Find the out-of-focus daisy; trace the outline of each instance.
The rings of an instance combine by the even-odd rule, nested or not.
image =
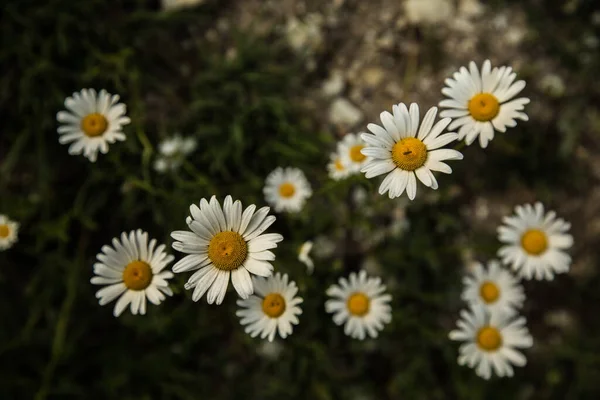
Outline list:
[[[393,115],[386,111],[382,112],[380,116],[383,127],[372,123],[366,127],[374,134],[364,133],[360,135],[367,144],[361,153],[372,158],[360,169],[368,179],[383,174],[387,174],[379,188],[379,193],[384,194],[388,192],[390,198],[399,197],[406,190],[409,199],[413,200],[416,196],[417,184],[416,177],[426,186],[434,189],[438,189],[438,182],[431,171],[437,171],[450,174],[453,170],[442,161],[449,160],[460,160],[464,156],[459,152],[452,149],[440,149],[457,138],[457,133],[441,134],[450,122],[450,118],[443,119],[434,124],[437,111],[436,107],[431,108],[426,114],[420,126],[419,109],[418,104],[412,103],[409,111],[404,102],[393,106]]]
[[[342,140],[338,144],[338,152],[340,155],[342,164],[352,173],[359,172],[362,166],[368,161],[368,157],[361,153],[361,150],[365,147],[365,143],[358,134],[349,133],[344,136]]]
[[[448,0],[407,0],[404,4],[407,18],[411,23],[418,24],[438,24],[447,22],[451,17],[454,11],[454,5]]]
[[[271,341],[273,342],[268,341],[264,341],[258,346],[256,350],[259,355],[265,358],[273,361],[279,358],[283,349],[283,345],[277,340]]]
[[[449,339],[466,342],[459,347],[458,365],[467,365],[471,368],[475,368],[477,375],[485,379],[489,379],[493,372],[500,377],[506,376],[510,377],[514,375],[513,366],[525,366],[526,358],[518,349],[531,347],[534,342],[525,325],[526,321],[524,317],[514,317],[515,313],[497,312],[488,313],[483,307],[472,307],[469,311],[461,310],[461,318],[457,323],[458,329],[450,332]]]
[[[18,231],[20,224],[16,222],[11,220],[5,215],[0,215],[0,250],[6,250],[12,247],[18,240]]]
[[[196,149],[197,145],[196,139],[192,137],[183,138],[178,133],[172,137],[166,139],[161,142],[158,148],[160,155],[155,159],[154,167],[156,171],[163,173],[169,170],[174,171],[178,169],[186,157]]]
[[[221,304],[225,296],[230,278],[235,289],[241,298],[247,299],[254,291],[250,273],[265,277],[272,276],[273,267],[269,261],[273,261],[275,256],[269,249],[274,249],[283,238],[279,233],[262,234],[277,219],[273,216],[268,216],[269,207],[263,207],[256,212],[256,205],[249,205],[242,213],[242,204],[238,199],[233,203],[232,196],[227,195],[222,207],[214,195],[209,202],[204,197],[200,202],[200,208],[193,203],[190,207],[191,216],[186,221],[191,231],[175,231],[170,234],[176,240],[172,245],[174,249],[189,254],[173,266],[173,272],[178,273],[196,270],[185,285],[186,290],[194,289],[192,297],[193,301],[197,301],[207,292],[207,303]]]
[[[306,201],[312,194],[312,190],[309,183],[301,169],[289,167],[285,168],[278,167],[267,176],[265,186],[263,190],[267,203],[274,207],[276,212],[280,212],[284,211],[293,213],[300,211],[303,207]]]
[[[300,246],[298,254],[298,260],[305,264],[307,268],[309,274],[313,274],[312,273],[314,269],[314,264],[312,259],[309,255],[310,252],[313,246],[313,242],[311,241],[306,241]]]
[[[440,116],[444,118],[449,117],[453,119],[448,129],[453,130],[460,127],[458,131],[458,140],[465,139],[466,144],[470,145],[478,136],[481,148],[485,148],[494,136],[494,130],[505,133],[507,127],[513,127],[517,125],[517,118],[527,122],[528,117],[523,111],[525,105],[531,101],[527,98],[512,99],[527,85],[521,80],[515,82],[516,76],[511,67],[496,67],[492,69],[490,61],[486,60],[483,64],[481,72],[473,61],[469,65],[469,70],[465,67],[461,67],[451,78],[445,79],[446,86],[441,92],[449,98],[440,102],[438,106],[451,109],[440,112]]]
[[[511,266],[521,278],[543,280],[543,279],[552,280],[555,273],[563,273],[568,272],[571,262],[571,257],[564,251],[573,245],[573,237],[566,233],[572,225],[560,218],[556,218],[556,214],[553,210],[545,214],[543,205],[538,201],[534,207],[530,204],[515,206],[515,215],[503,218],[504,225],[498,228],[499,241],[507,244],[499,249],[498,255],[504,263]]]
[[[475,263],[471,274],[464,277],[463,282],[465,287],[461,298],[474,306],[482,306],[493,312],[496,311],[503,311],[508,312],[515,311],[522,306],[525,296],[523,288],[512,274],[503,268],[498,261],[493,260],[488,263],[487,269],[481,263]]]
[[[97,255],[98,262],[94,264],[94,272],[96,276],[91,278],[91,283],[97,285],[108,285],[96,293],[100,305],[105,305],[120,296],[115,305],[114,316],[118,317],[130,304],[130,309],[133,315],[146,313],[146,299],[157,306],[165,299],[165,295],[172,296],[167,280],[172,278],[173,274],[169,271],[162,271],[175,258],[165,252],[165,245],[156,246],[157,242],[154,238],[148,242],[148,234],[142,230],[132,231],[127,235],[124,231],[121,235],[121,240],[114,238],[111,246],[106,245],[101,248],[102,252]]]
[[[240,323],[246,326],[245,331],[253,337],[260,335],[262,339],[266,338],[272,342],[276,333],[279,332],[279,336],[284,339],[292,333],[293,326],[299,323],[298,316],[303,312],[299,306],[304,300],[296,296],[298,289],[294,281],[288,282],[287,274],[281,275],[277,273],[268,279],[252,278],[255,289],[255,294],[246,299],[238,299],[237,304],[242,308],[235,313],[241,318]]]
[[[392,298],[390,294],[383,294],[387,288],[381,282],[381,278],[368,278],[366,271],[361,270],[359,274],[351,273],[348,280],[343,277],[339,279],[339,285],[331,285],[326,293],[331,299],[325,302],[325,308],[328,313],[333,313],[333,321],[338,325],[344,324],[344,334],[363,341],[367,335],[373,338],[378,337],[378,331],[382,330],[385,324],[391,322],[391,307],[389,303]]]
[[[130,119],[126,115],[126,106],[118,101],[120,96],[107,94],[106,90],[101,90],[98,95],[94,89],[82,89],[66,99],[64,104],[69,111],[61,111],[57,113],[57,120],[64,125],[58,126],[59,142],[63,144],[71,143],[68,152],[73,155],[82,154],[92,162],[96,162],[98,150],[105,155],[108,151],[108,145],[120,141],[124,141],[126,137],[122,130],[122,126],[130,123]]]
[[[327,166],[328,173],[330,178],[336,181],[347,178],[351,174],[351,170],[346,166],[342,162],[342,158],[339,152],[336,151],[330,155],[330,161]]]

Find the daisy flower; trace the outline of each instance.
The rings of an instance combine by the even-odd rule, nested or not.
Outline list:
[[[130,123],[130,119],[126,115],[126,106],[118,101],[120,96],[107,94],[106,90],[101,90],[98,96],[94,89],[82,89],[66,99],[64,104],[69,111],[61,111],[57,113],[57,121],[63,124],[58,129],[60,144],[72,143],[68,150],[71,155],[83,154],[92,162],[96,162],[98,150],[105,155],[108,151],[108,145],[119,141],[123,141],[127,138],[122,131],[122,126]]]
[[[142,230],[132,231],[127,235],[124,231],[121,235],[121,240],[114,238],[111,246],[106,245],[101,248],[102,252],[97,255],[97,261],[94,265],[95,276],[91,278],[91,283],[95,285],[108,285],[96,293],[100,305],[105,305],[118,297],[113,313],[116,318],[129,306],[132,313],[144,315],[146,311],[146,299],[157,306],[165,299],[165,295],[172,296],[167,280],[172,278],[173,274],[169,271],[162,271],[175,258],[165,252],[165,245],[156,246],[157,242],[154,238],[148,242],[148,234]]]
[[[255,289],[255,294],[246,299],[238,299],[237,304],[242,308],[235,313],[241,318],[240,323],[246,325],[245,332],[254,337],[260,335],[261,339],[267,338],[272,343],[276,333],[283,339],[292,333],[293,326],[299,323],[298,316],[303,312],[299,306],[304,300],[296,296],[298,289],[294,281],[288,282],[287,274],[281,275],[277,272],[275,275],[266,279],[253,277],[253,282]]]
[[[164,140],[160,143],[158,149],[160,154],[155,161],[154,165],[155,171],[163,173],[167,171],[167,170],[174,171],[180,167],[186,157],[196,149],[197,145],[196,139],[192,137],[183,138],[178,133],[172,137]]]
[[[313,246],[313,242],[311,241],[306,241],[300,246],[298,254],[298,260],[303,263],[307,266],[308,272],[311,275],[314,269],[314,264],[312,258],[310,258],[309,254]]]
[[[571,257],[564,251],[573,245],[573,237],[566,233],[572,225],[560,218],[556,218],[556,214],[553,210],[545,214],[543,205],[538,201],[534,206],[527,204],[515,207],[515,215],[503,218],[504,225],[498,227],[498,239],[506,245],[499,249],[498,256],[502,259],[503,263],[511,266],[521,278],[543,280],[552,280],[555,273],[563,273],[568,272],[571,262]]]
[[[5,215],[0,214],[0,250],[6,250],[12,247],[18,240],[18,231],[20,224],[16,222],[11,220]]]
[[[367,271],[361,270],[359,274],[353,272],[349,276],[349,281],[344,278],[339,278],[339,285],[331,285],[326,293],[331,299],[325,302],[325,308],[328,313],[333,313],[333,321],[338,325],[345,324],[344,333],[353,338],[363,340],[367,334],[374,339],[378,336],[378,331],[382,330],[385,323],[389,323],[392,317],[389,303],[392,298],[390,294],[382,294],[387,289],[381,282],[381,278],[367,278]]]
[[[523,366],[527,363],[525,356],[515,349],[532,347],[533,341],[525,325],[526,321],[524,317],[514,318],[515,313],[497,312],[488,313],[483,307],[473,307],[468,311],[463,309],[460,314],[462,318],[456,323],[459,329],[451,331],[449,335],[449,339],[464,342],[459,349],[458,365],[467,365],[471,368],[476,368],[476,374],[485,379],[489,379],[493,372],[500,377],[506,376],[510,377],[514,375],[513,366]]]
[[[368,160],[367,156],[366,156],[360,152],[365,147],[365,143],[358,134],[349,133],[344,136],[342,140],[338,144],[338,153],[341,157],[341,162],[351,173],[355,173],[359,172],[361,168]]]
[[[250,273],[265,277],[272,276],[273,267],[270,262],[275,259],[275,255],[269,250],[277,247],[277,243],[283,240],[282,235],[274,233],[262,234],[277,219],[273,216],[268,216],[269,207],[264,207],[255,212],[257,206],[251,205],[242,211],[242,204],[239,200],[233,201],[229,195],[224,199],[223,208],[214,195],[209,202],[204,198],[200,201],[200,208],[193,203],[190,207],[191,216],[186,221],[191,231],[175,231],[170,234],[176,241],[171,245],[178,251],[189,254],[173,266],[173,272],[178,273],[196,270],[185,285],[186,290],[194,289],[192,296],[193,301],[198,301],[206,292],[208,304],[221,304],[225,296],[230,278],[235,289],[241,298],[247,299],[254,291]]]
[[[267,203],[274,207],[276,212],[288,211],[292,213],[300,211],[303,207],[306,201],[312,194],[312,190],[309,183],[304,174],[300,169],[289,167],[285,168],[278,167],[267,176],[265,186],[263,190]]]
[[[462,280],[465,287],[461,298],[474,306],[482,306],[491,312],[498,311],[515,311],[522,306],[525,296],[523,288],[515,277],[508,271],[503,268],[498,261],[493,260],[488,263],[487,269],[479,263],[475,263],[472,275],[467,276]]]
[[[419,129],[419,106],[414,103],[410,105],[410,112],[404,103],[393,106],[393,115],[386,111],[382,112],[380,116],[383,127],[372,123],[366,126],[373,134],[364,133],[360,135],[367,144],[365,148],[361,150],[364,155],[371,157],[361,169],[367,179],[383,174],[387,174],[379,188],[379,193],[384,194],[388,192],[390,198],[399,197],[406,190],[409,199],[413,200],[416,196],[417,184],[416,177],[426,186],[437,189],[439,184],[431,171],[437,171],[449,174],[453,170],[442,161],[449,160],[460,160],[464,156],[459,152],[452,149],[440,149],[445,145],[457,139],[457,133],[451,133],[441,134],[450,122],[449,117],[434,124],[437,111],[436,107],[431,108],[426,114]]]
[[[351,173],[350,169],[345,166],[342,162],[342,158],[338,152],[333,152],[330,156],[330,161],[327,166],[328,174],[331,179],[338,181],[347,178]]]
[[[438,103],[441,108],[450,108],[441,112],[440,117],[449,117],[454,119],[448,129],[453,130],[460,127],[458,131],[458,140],[465,139],[468,146],[478,137],[481,148],[485,148],[494,136],[494,130],[505,133],[507,127],[513,127],[517,125],[516,119],[527,121],[528,117],[523,111],[525,105],[529,103],[531,99],[525,98],[512,99],[527,85],[521,80],[515,82],[516,76],[511,67],[497,67],[492,69],[490,61],[486,60],[483,64],[481,72],[473,61],[469,65],[469,70],[463,66],[452,77],[445,80],[446,86],[441,92],[449,98]]]

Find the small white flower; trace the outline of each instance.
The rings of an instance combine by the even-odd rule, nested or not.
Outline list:
[[[450,118],[443,119],[434,124],[438,108],[434,107],[428,111],[420,124],[418,105],[414,103],[410,105],[410,111],[403,102],[393,106],[393,115],[386,111],[382,112],[380,116],[383,126],[371,123],[367,127],[373,134],[363,133],[361,136],[368,145],[361,151],[365,156],[373,157],[360,169],[368,179],[383,174],[387,174],[379,188],[379,193],[383,195],[388,192],[390,198],[399,197],[405,190],[410,200],[415,199],[417,187],[416,177],[426,186],[434,189],[438,189],[438,182],[431,171],[437,171],[449,174],[453,170],[442,161],[449,160],[460,160],[464,156],[459,152],[452,149],[440,149],[457,138],[457,133],[441,134],[450,122]]]
[[[343,277],[339,279],[339,285],[331,285],[326,293],[331,299],[325,302],[325,308],[328,313],[333,313],[333,320],[335,324],[340,325],[345,324],[343,333],[356,339],[363,340],[368,335],[373,338],[378,337],[378,332],[384,328],[384,324],[389,323],[392,317],[390,302],[392,298],[390,294],[382,294],[387,289],[381,282],[381,278],[368,278],[366,271],[361,270],[359,274],[351,273],[348,280]]]
[[[73,97],[68,97],[65,101],[65,105],[68,111],[61,111],[57,113],[57,121],[64,124],[58,127],[59,141],[62,144],[72,143],[68,150],[71,155],[83,154],[92,162],[96,162],[98,150],[105,155],[108,151],[108,145],[120,141],[124,141],[126,137],[122,130],[122,126],[130,123],[130,119],[126,115],[126,106],[118,101],[120,96],[107,94],[106,90],[101,90],[98,96],[94,89],[83,89],[79,92],[73,93]]]
[[[496,67],[492,69],[490,61],[486,59],[480,72],[474,61],[469,64],[469,70],[463,66],[450,78],[446,79],[446,87],[442,90],[443,94],[449,98],[440,102],[439,107],[451,109],[440,112],[440,116],[444,118],[448,117],[454,119],[449,127],[450,131],[458,128],[458,140],[465,140],[467,145],[471,145],[478,136],[481,148],[485,148],[494,136],[494,130],[505,133],[507,127],[513,127],[517,125],[516,119],[527,121],[528,117],[523,111],[525,105],[531,101],[527,98],[512,99],[527,86],[523,80],[515,82],[516,76],[511,67]]]
[[[273,267],[270,262],[276,257],[269,249],[274,249],[283,238],[279,233],[262,234],[277,219],[273,216],[268,216],[269,207],[264,207],[255,212],[256,206],[252,204],[242,212],[242,204],[238,199],[233,203],[232,196],[227,195],[222,207],[214,195],[209,202],[204,197],[200,202],[200,208],[193,203],[190,207],[191,216],[185,220],[191,231],[175,231],[170,234],[176,241],[172,244],[173,248],[181,252],[191,254],[178,261],[173,267],[173,272],[178,273],[196,270],[185,285],[185,289],[190,290],[194,288],[192,299],[197,302],[206,292],[208,304],[221,304],[225,296],[230,278],[235,289],[241,298],[247,299],[254,291],[250,273],[265,277],[272,276]]]
[[[0,214],[0,251],[10,249],[18,240],[18,232],[20,225],[19,223],[11,220],[5,215]]]
[[[106,245],[102,247],[102,252],[97,255],[98,262],[94,264],[95,277],[91,278],[91,283],[97,285],[108,285],[96,293],[100,305],[105,305],[120,296],[119,300],[116,302],[113,314],[117,318],[130,304],[130,309],[133,315],[146,313],[146,299],[157,306],[168,296],[173,296],[167,280],[172,278],[173,274],[169,271],[162,271],[175,258],[165,252],[165,245],[156,246],[157,242],[154,238],[148,242],[148,234],[142,230],[132,231],[127,235],[124,231],[121,235],[121,240],[114,238],[111,246]]]
[[[482,306],[492,312],[497,311],[511,312],[521,307],[525,299],[525,296],[523,288],[515,277],[501,266],[499,262],[495,260],[491,260],[488,264],[487,270],[481,263],[475,263],[471,274],[463,278],[464,290],[461,298],[474,306]]]
[[[178,133],[172,137],[164,140],[160,143],[158,149],[160,154],[155,161],[154,166],[155,170],[159,172],[166,172],[167,170],[174,171],[180,167],[186,157],[196,149],[197,143],[195,138],[191,137],[183,138]]]
[[[314,269],[314,265],[313,261],[310,257],[309,254],[313,246],[313,242],[311,241],[307,241],[302,244],[302,245],[299,250],[298,256],[298,260],[303,263],[307,266],[308,272],[311,275]]]
[[[358,173],[363,165],[369,161],[368,157],[361,153],[361,150],[365,147],[365,143],[358,134],[349,133],[345,135],[338,145],[337,151],[340,155],[342,164],[352,173]]]
[[[288,282],[287,274],[281,275],[277,273],[273,276],[266,279],[253,277],[253,282],[255,289],[255,294],[246,299],[238,299],[237,304],[242,308],[235,313],[241,318],[240,323],[246,326],[245,331],[253,337],[260,335],[261,339],[266,338],[272,342],[276,333],[283,339],[292,333],[294,325],[299,323],[298,316],[303,312],[299,306],[304,300],[296,296],[298,289],[294,281]]]
[[[267,176],[265,186],[263,189],[266,201],[269,205],[273,206],[276,212],[288,212],[292,213],[299,212],[303,207],[306,201],[312,194],[312,190],[309,183],[304,174],[300,169],[289,167],[285,168],[278,167]]]
[[[328,173],[330,178],[337,181],[344,179],[351,175],[350,169],[345,166],[342,162],[342,158],[338,151],[330,154],[330,161],[327,166]]]
[[[524,366],[527,358],[516,348],[528,348],[532,346],[533,340],[525,326],[526,322],[524,317],[513,318],[514,314],[502,312],[489,313],[482,307],[472,307],[469,311],[465,310],[460,311],[461,319],[457,321],[458,330],[454,330],[449,333],[450,340],[464,341],[459,350],[458,365],[467,365],[471,368],[476,368],[476,374],[485,379],[489,379],[493,372],[500,377],[506,376],[510,377],[514,375],[513,366]]]
[[[504,263],[511,266],[521,278],[543,280],[552,280],[555,273],[567,273],[571,263],[571,257],[564,251],[573,245],[573,237],[566,233],[572,225],[560,218],[556,218],[556,214],[553,210],[545,214],[543,205],[538,201],[534,206],[527,204],[515,207],[515,215],[503,218],[504,225],[498,228],[499,240],[507,245],[499,248],[498,255]]]

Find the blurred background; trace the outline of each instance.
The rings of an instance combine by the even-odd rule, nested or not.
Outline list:
[[[21,223],[18,244],[0,254],[0,399],[375,399],[600,399],[600,340],[598,251],[600,227],[600,41],[600,4],[595,0],[367,0],[189,0],[139,1],[5,0],[1,5],[0,146],[0,212]],[[301,167],[313,185],[314,197],[299,215],[280,215],[271,230],[286,238],[276,250],[275,269],[289,274],[299,285],[304,311],[291,337],[268,344],[245,334],[237,319],[233,288],[221,306],[193,302],[183,286],[188,274],[178,275],[171,283],[175,295],[143,316],[112,317],[113,304],[99,307],[90,280],[96,253],[123,231],[140,228],[167,245],[172,255],[170,231],[184,229],[189,206],[204,197],[232,195],[247,204],[264,205],[262,189],[266,175],[277,166]],[[486,150],[476,144],[463,148],[465,160],[452,163],[453,175],[441,175],[437,192],[420,186],[414,202],[377,195],[379,180],[355,176],[337,183],[328,178],[325,167],[338,139],[348,132],[360,132],[393,104],[418,102],[422,110],[438,104],[444,79],[473,59],[479,64],[489,58],[495,66],[509,64],[528,85],[522,93],[532,101],[525,109],[531,120],[496,136]],[[470,368],[457,366],[458,346],[446,338],[464,305],[460,300],[461,278],[473,262],[493,259],[498,248],[496,227],[515,205],[538,200],[573,224],[572,270],[552,281],[524,282],[527,298],[523,311],[535,344],[525,352],[529,363],[511,378],[482,380]],[[90,87],[119,94],[133,123],[123,129],[128,137],[92,164],[82,156],[71,156],[58,141],[56,114],[71,93]],[[346,336],[324,311],[325,289],[340,277],[362,268],[382,278],[392,295],[393,319],[377,340],[356,341]],[[177,133],[197,139],[197,148],[176,172],[161,173],[153,168],[160,141]],[[299,245],[313,239],[315,271],[311,276],[296,256]]]

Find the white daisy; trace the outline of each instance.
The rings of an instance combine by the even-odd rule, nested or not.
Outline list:
[[[209,202],[203,198],[200,202],[200,207],[193,204],[190,207],[191,216],[186,221],[191,231],[175,231],[170,234],[177,241],[172,244],[174,249],[189,254],[173,266],[173,272],[178,273],[199,269],[189,279],[185,286],[187,290],[194,288],[192,299],[196,302],[207,292],[207,303],[221,304],[225,296],[230,278],[235,289],[241,298],[247,299],[254,291],[250,273],[265,277],[272,276],[273,267],[269,261],[273,261],[275,256],[269,249],[276,248],[283,237],[277,233],[262,234],[276,220],[275,216],[268,216],[269,207],[263,207],[256,212],[256,205],[251,205],[242,211],[242,203],[238,200],[232,202],[232,197],[227,195],[222,207],[214,195]]]
[[[410,112],[404,103],[393,106],[393,115],[386,111],[382,112],[380,116],[383,127],[372,123],[366,127],[374,134],[363,133],[361,136],[367,144],[361,153],[372,158],[360,170],[365,173],[366,178],[371,178],[383,174],[387,174],[379,188],[379,193],[383,194],[389,191],[389,198],[399,197],[406,190],[409,199],[413,200],[416,195],[417,186],[416,177],[426,186],[437,189],[438,183],[431,171],[437,171],[449,174],[453,170],[442,161],[449,160],[460,160],[464,156],[459,152],[452,149],[440,149],[457,138],[457,133],[441,134],[450,122],[449,117],[434,124],[438,108],[434,107],[427,112],[419,129],[419,108],[417,104],[410,104]]]
[[[267,203],[274,207],[276,212],[288,211],[292,213],[300,211],[303,207],[306,201],[312,194],[312,190],[309,183],[304,174],[300,169],[289,167],[285,168],[278,167],[267,176],[265,186],[263,190]]]
[[[337,181],[347,178],[351,173],[350,169],[343,164],[341,155],[337,152],[333,152],[330,156],[330,161],[327,166],[328,173],[330,178]]]
[[[121,240],[114,238],[111,246],[106,245],[102,247],[102,252],[97,255],[97,261],[94,265],[94,273],[97,275],[91,278],[91,283],[97,285],[108,285],[95,293],[100,305],[105,305],[120,296],[114,308],[114,316],[118,317],[130,304],[131,313],[144,315],[146,311],[146,299],[157,306],[165,299],[165,295],[172,296],[167,280],[172,278],[173,274],[169,271],[160,272],[175,258],[165,252],[165,245],[156,246],[157,242],[154,238],[148,242],[148,234],[142,230],[132,231],[127,235],[124,231],[121,235]]]
[[[450,78],[446,79],[446,87],[442,90],[443,94],[450,98],[440,102],[438,106],[451,109],[440,112],[441,118],[449,117],[454,119],[448,129],[453,130],[460,127],[458,131],[458,140],[465,139],[468,146],[479,136],[480,147],[485,148],[494,136],[494,130],[505,133],[507,127],[513,127],[517,125],[517,118],[527,122],[528,116],[523,112],[524,106],[531,101],[525,97],[512,100],[526,85],[523,80],[515,82],[516,76],[511,67],[496,67],[492,69],[490,61],[486,60],[483,64],[481,72],[473,61],[469,65],[469,70],[463,66]]]
[[[495,260],[490,260],[486,269],[481,263],[475,263],[471,275],[463,277],[464,290],[461,298],[474,306],[482,306],[493,312],[496,311],[515,311],[522,306],[525,296],[523,288],[515,277],[508,271],[503,268],[499,262]]]
[[[281,275],[278,273],[266,279],[253,277],[253,282],[255,289],[255,294],[246,299],[238,299],[237,304],[242,308],[235,313],[241,318],[240,323],[246,325],[245,332],[254,337],[260,335],[261,339],[267,338],[270,342],[274,340],[275,334],[279,331],[279,336],[284,339],[292,333],[293,326],[299,323],[298,316],[303,312],[299,306],[304,300],[296,296],[298,289],[294,281],[288,282],[287,274]]]
[[[338,325],[345,324],[344,329],[345,334],[354,338],[362,340],[368,335],[373,338],[378,337],[378,331],[382,330],[385,323],[390,323],[392,316],[390,302],[392,298],[390,294],[382,294],[387,289],[381,282],[381,278],[367,278],[367,272],[362,270],[357,274],[353,272],[349,276],[349,281],[343,277],[339,279],[339,285],[331,285],[326,293],[331,299],[325,302],[325,308],[328,313],[333,313],[333,321]]]
[[[122,130],[122,126],[130,123],[130,119],[126,115],[126,105],[118,103],[119,95],[111,95],[102,89],[98,95],[94,89],[82,89],[66,99],[64,104],[69,111],[61,111],[57,113],[57,121],[64,124],[58,128],[60,144],[72,143],[68,150],[70,154],[75,155],[83,153],[91,162],[96,162],[98,150],[105,155],[108,151],[108,144],[127,139]]]
[[[196,149],[197,143],[195,138],[191,137],[184,138],[178,134],[175,135],[162,141],[159,145],[158,149],[160,154],[155,161],[154,166],[155,170],[162,173],[166,172],[167,170],[174,171],[180,167],[186,157]]]
[[[473,307],[468,311],[463,309],[460,314],[462,318],[456,323],[459,329],[449,332],[450,340],[464,341],[459,350],[458,365],[467,365],[471,368],[476,368],[476,374],[485,379],[489,379],[493,372],[500,377],[506,376],[510,377],[514,375],[513,366],[524,366],[527,358],[516,348],[528,348],[532,346],[533,340],[525,326],[526,322],[524,317],[514,318],[515,313],[497,312],[488,313],[483,307]]]
[[[361,150],[365,147],[365,143],[358,134],[349,133],[344,136],[342,140],[338,143],[337,151],[341,158],[342,163],[351,173],[355,173],[359,172],[362,166],[368,161],[368,157],[361,153]]]
[[[0,214],[0,250],[6,250],[12,247],[18,240],[18,232],[20,224],[17,222],[11,220],[5,215]]]
[[[312,273],[314,269],[314,264],[312,259],[309,255],[310,252],[313,246],[313,242],[311,241],[306,241],[300,246],[298,254],[298,260],[306,265],[309,274],[313,274]]]
[[[570,228],[571,224],[560,218],[556,218],[556,214],[553,210],[545,214],[543,205],[538,201],[534,206],[527,204],[515,207],[516,215],[503,218],[504,225],[498,228],[499,240],[507,245],[499,248],[498,255],[504,263],[511,266],[521,278],[542,280],[543,279],[552,280],[555,273],[567,273],[571,263],[571,257],[564,251],[573,245],[573,237],[566,233]]]

